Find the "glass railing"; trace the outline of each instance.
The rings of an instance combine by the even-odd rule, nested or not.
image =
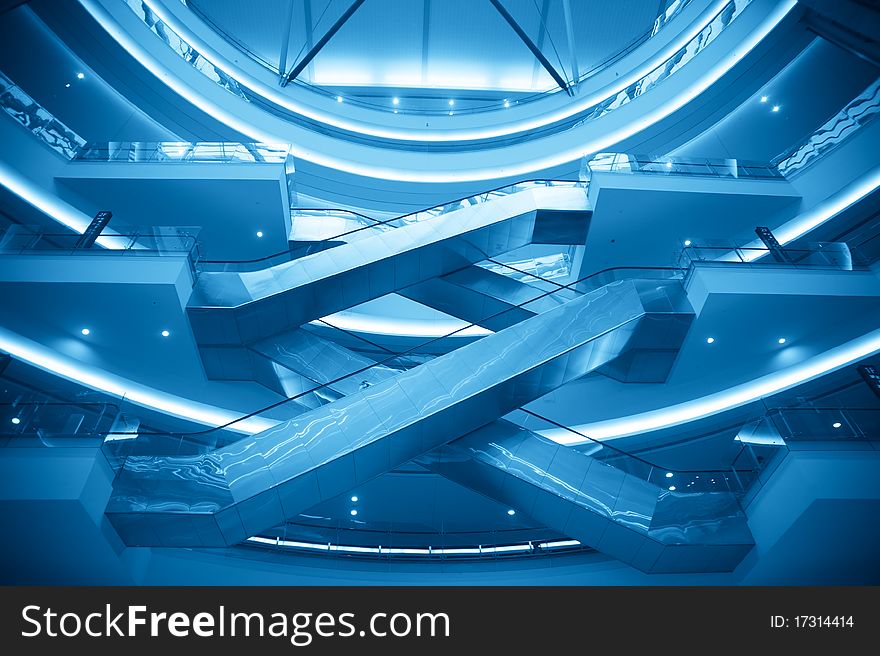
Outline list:
[[[758,479],[765,464],[780,447],[776,445],[761,445],[742,443],[736,445],[736,451],[728,460],[729,464],[725,467],[685,469],[665,466],[643,457],[616,447],[608,441],[596,440],[580,431],[528,410],[520,409],[517,414],[522,413],[528,416],[526,423],[531,431],[552,430],[562,430],[582,443],[578,450],[605,463],[663,489],[681,493],[727,492],[738,498],[745,496]]]
[[[620,153],[600,153],[583,158],[580,175],[588,177],[591,172],[644,173],[662,175],[760,179],[784,179],[783,175],[772,165],[764,163],[744,161],[731,158],[726,159],[714,158],[690,158],[674,157],[650,158],[644,156]]]
[[[485,203],[528,190],[550,188],[581,188],[586,189],[586,183],[581,181],[567,180],[526,180],[465,197],[448,202],[382,222],[393,227],[400,227],[430,219],[466,208]]]
[[[83,238],[80,234],[52,232],[41,226],[12,225],[0,233],[0,255],[62,254],[70,255],[141,256],[167,255],[172,256],[187,256],[195,261],[198,252],[197,227],[153,226],[128,226],[118,225],[102,234],[93,247],[86,247],[81,244]]]
[[[562,180],[530,179],[503,186],[388,219],[380,220],[350,210],[326,208],[294,208],[291,214],[293,225],[290,236],[308,243],[259,258],[246,260],[202,260],[199,264],[201,271],[255,271],[337,245],[376,235],[384,231],[431,219],[528,190],[546,188],[577,188],[588,189],[590,174],[595,171],[619,173],[647,173],[665,175],[759,179],[782,179],[771,165],[727,159],[695,158],[651,158],[644,156],[614,153],[602,153],[586,157],[582,163],[582,172],[579,180]],[[535,271],[542,270],[553,272],[553,277],[564,277],[561,272],[570,266],[570,253],[557,253],[518,263],[519,268]],[[297,219],[303,219],[301,228],[296,225]],[[321,226],[322,218],[330,227]]]
[[[54,150],[70,161],[111,162],[234,163],[261,163],[284,164],[289,203],[296,204],[295,173],[294,159],[290,154],[290,144],[241,143],[235,142],[115,142],[89,143],[44,108],[0,71],[0,107],[14,119]]]
[[[37,137],[44,143],[67,159],[73,158],[79,149],[87,142],[47,110],[45,109],[5,75],[0,71],[0,105],[6,113]]]
[[[571,276],[572,256],[571,252],[562,252],[533,258],[517,259],[502,263],[497,261],[488,260],[478,265],[497,274],[505,275],[526,284],[533,284],[539,281],[549,281],[566,279]]]
[[[678,71],[716,39],[718,35],[738,17],[751,0],[731,0],[715,15],[691,41],[645,76],[628,87],[598,103],[584,114],[579,114],[572,124],[577,125],[602,116],[644,94]],[[180,57],[191,66],[231,93],[249,102],[266,106],[270,103],[273,111],[289,113],[255,89],[250,89],[233,79],[189,44],[178,34],[154,14],[147,5],[139,0],[123,0],[145,25]],[[652,34],[664,26],[685,6],[686,2],[668,4],[665,11],[652,27]],[[510,100],[502,99],[487,107],[471,108],[478,111],[510,106]],[[457,107],[453,109],[448,105],[441,110],[431,109],[425,113],[453,114],[462,110]],[[320,89],[322,93],[335,97],[340,103],[351,99],[336,95],[335,91]],[[401,106],[385,107],[392,113],[401,113]],[[591,70],[583,75],[588,76],[596,72]],[[534,96],[538,98],[545,96],[545,92]]]
[[[161,446],[162,453],[171,455],[176,453],[185,454],[203,453],[226,445],[240,438],[230,433],[228,429],[241,421],[254,417],[274,422],[290,419],[314,407],[314,402],[329,403],[347,394],[347,389],[364,389],[388,377],[390,369],[407,367],[401,362],[408,358],[416,358],[426,353],[433,354],[451,351],[460,346],[460,335],[469,329],[478,328],[483,322],[508,318],[512,324],[522,320],[522,310],[530,310],[540,314],[547,299],[555,299],[561,303],[567,302],[580,286],[589,286],[589,279],[601,279],[614,269],[601,271],[568,284],[547,281],[553,288],[549,291],[538,290],[528,299],[502,311],[489,314],[477,322],[462,323],[459,327],[440,336],[422,340],[411,347],[382,356],[368,365],[309,388],[213,428],[188,432],[155,432],[141,431],[138,441],[147,446],[152,440]],[[625,267],[628,279],[650,278],[656,276],[662,267],[649,267],[644,269]],[[665,268],[666,273],[673,275],[673,268]],[[150,452],[146,446],[140,453]]]
[[[226,142],[104,142],[83,144],[72,159],[79,161],[149,163],[164,162],[187,163],[286,163],[289,157],[290,145],[284,144],[244,143]]]
[[[802,248],[788,248],[770,249],[766,247],[740,246],[731,244],[701,245],[694,244],[683,248],[677,264],[683,270],[690,270],[695,264],[713,266],[726,266],[731,265],[746,266],[755,268],[782,267],[802,269],[856,270],[866,269],[869,263],[858,250],[851,248],[844,242],[814,243]]]
[[[0,445],[8,447],[59,446],[67,447],[78,446],[100,446],[106,437],[118,429],[131,430],[131,422],[120,422],[122,414],[118,405],[104,402],[58,402],[46,400],[35,401],[27,398],[0,401]]]
[[[551,187],[587,189],[591,171],[604,171],[618,173],[648,173],[666,175],[777,179],[782,178],[771,166],[759,163],[707,158],[671,159],[612,153],[601,153],[583,159],[581,180],[526,180],[469,196],[389,219],[379,220],[350,210],[305,208],[292,210],[292,236],[306,242],[288,249],[259,258],[247,260],[201,260],[198,267],[203,271],[225,271],[242,272],[259,270],[345,243],[373,236],[387,230],[434,218],[530,189]],[[513,262],[517,268],[540,276],[545,279],[562,279],[570,276],[571,253],[562,252]],[[483,263],[486,268],[522,280],[520,275],[490,263]],[[330,227],[321,226],[322,218]],[[297,227],[297,219],[302,221],[302,227]]]
[[[288,144],[281,144],[225,142],[183,142],[177,141],[155,142],[127,142],[84,143],[72,156],[73,161],[102,162],[151,163],[237,164],[283,164],[289,204],[296,204],[295,171],[295,163]]]
[[[329,236],[323,231],[321,239],[309,243],[307,253],[300,247],[295,247],[259,258],[247,260],[200,260],[199,265],[201,271],[232,271],[239,272],[260,270],[292,259],[291,254],[297,252],[297,257],[324,250],[332,245],[337,245],[376,235],[382,232],[442,216],[463,209],[533,189],[556,188],[580,188],[586,191],[587,183],[574,180],[526,180],[451,201],[425,209],[384,220],[377,220],[348,210],[332,209],[296,209],[292,211],[292,220],[296,220],[302,211],[310,223],[314,218],[323,216],[334,219],[347,218],[347,226],[335,234]]]
[[[880,408],[822,407],[777,408],[768,413],[767,418],[787,443],[829,442],[833,443],[876,442],[880,443]]]
[[[573,126],[581,125],[589,121],[600,118],[642,96],[676,73],[714,41],[742,12],[750,4],[751,0],[734,0],[725,5],[722,9],[696,36],[664,62],[660,64],[647,74],[623,90],[594,105],[586,114],[579,115]]]
[[[0,447],[11,448],[98,448],[113,470],[119,471],[137,443],[140,420],[129,412],[124,412],[118,404],[104,401],[82,401],[60,402],[46,399],[39,393],[25,395],[16,395],[12,401],[6,393],[0,403]]]
[[[123,0],[145,25],[180,57],[191,66],[216,83],[235,95],[246,100],[251,101],[238,84],[208,60],[185,41],[173,30],[157,17],[147,5],[139,0]]]
[[[790,177],[804,170],[821,157],[843,143],[874,119],[880,112],[880,78],[878,78],[839,112],[816,130],[804,141],[773,159],[773,163],[783,176]]]
[[[880,208],[864,218],[855,223],[842,226],[842,230],[830,239],[834,242],[845,242],[850,248],[861,254],[865,261],[872,264],[880,260]]]
[[[0,256],[50,256],[157,257],[185,257],[194,279],[197,274],[196,266],[199,256],[198,227],[150,226],[115,226],[112,230],[106,229],[91,247],[83,245],[83,236],[72,232],[60,233],[38,226],[12,225],[0,233]]]

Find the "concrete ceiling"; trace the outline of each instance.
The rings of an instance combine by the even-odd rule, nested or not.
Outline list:
[[[530,405],[535,412],[569,426],[576,426],[662,408],[721,391],[802,362],[811,357],[869,332],[880,325],[880,304],[875,296],[847,296],[796,294],[789,295],[753,293],[744,292],[740,294],[710,294],[691,327],[665,384],[622,383],[596,374],[565,386]],[[778,338],[785,338],[786,343],[779,345]],[[714,343],[708,344],[707,337],[714,337]]]
[[[672,155],[687,157],[735,157],[757,161],[769,161],[792,146],[801,143],[816,129],[857,96],[880,75],[880,69],[866,61],[818,37],[777,76],[757,91],[745,102],[710,129],[675,151]],[[778,105],[780,109],[774,113],[771,108]]]
[[[300,76],[303,81],[322,86],[414,88],[424,95],[430,89],[473,89],[501,91],[554,89],[555,83],[488,0],[397,1],[393,0],[371,0],[360,7]],[[265,0],[257,4],[243,4],[234,0],[190,0],[189,6],[218,31],[277,70],[288,20],[292,20],[288,44],[287,70],[334,24],[351,3],[347,0]],[[571,2],[572,22],[580,73],[597,66],[648,32],[664,3],[654,0],[616,0],[612,2]],[[557,70],[570,79],[571,69],[563,6],[559,1],[505,0],[504,6]]]
[[[718,242],[731,243],[735,239],[753,240],[755,225],[768,225],[772,228],[786,220],[799,204],[800,195],[785,181],[761,181],[652,174],[595,173],[590,184],[590,196],[594,211],[588,233],[580,277],[615,266],[669,266],[675,264],[686,239],[696,244],[708,245]]]
[[[25,5],[0,15],[0,68],[12,81],[22,85],[26,92],[40,104],[87,141],[100,142],[115,140],[178,140],[174,134],[157,123],[123,97],[98,76],[93,74]],[[83,73],[83,80],[77,77],[77,73]]]
[[[288,248],[289,218],[283,165],[279,164],[99,163],[93,164],[75,162],[68,165],[57,178],[60,195],[64,196],[65,188],[74,192],[72,199],[84,211],[113,210],[112,226],[201,226],[199,237],[201,254],[209,259],[230,260],[247,260],[280,252]],[[262,239],[256,235],[258,231],[264,232]]]

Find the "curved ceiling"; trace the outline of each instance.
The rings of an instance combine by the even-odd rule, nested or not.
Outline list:
[[[559,89],[555,80],[490,0],[414,0],[405,4],[388,0],[367,0],[350,16],[297,78],[300,83],[326,88],[360,88],[359,95],[385,96],[388,88],[411,90],[417,96],[409,101],[420,102],[442,90],[472,90],[470,101]],[[613,2],[570,2],[566,0],[504,0],[502,6],[566,83],[585,76],[651,34],[658,15],[676,11],[687,0],[617,0]],[[188,0],[186,4],[218,32],[273,71],[288,73],[353,5],[353,0],[268,0],[254,5],[230,0]]]

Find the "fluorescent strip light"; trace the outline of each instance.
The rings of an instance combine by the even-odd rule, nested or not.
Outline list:
[[[833,218],[851,206],[859,202],[880,187],[880,167],[876,167],[859,179],[851,183],[832,196],[818,203],[808,210],[798,215],[773,231],[781,245],[785,245],[799,238]],[[756,240],[746,245],[743,249],[762,249],[741,251],[742,258],[749,263],[769,253],[760,240]]]
[[[306,118],[350,132],[380,138],[405,141],[410,140],[440,142],[477,140],[495,138],[535,130],[573,116],[594,106],[600,102],[619,93],[656,69],[689,43],[729,4],[729,0],[718,0],[703,15],[707,17],[707,21],[692,24],[650,59],[624,77],[616,79],[613,84],[553,112],[544,113],[539,117],[515,123],[468,131],[457,130],[431,131],[411,130],[405,131],[386,128],[376,125],[350,121],[335,114],[326,113],[297,101],[239,68],[231,66],[230,62],[191,30],[161,3],[154,0],[142,0],[144,4],[163,22],[214,66],[235,81],[280,107]],[[92,0],[80,0],[87,8]],[[796,2],[788,0],[793,8]]]
[[[668,407],[631,416],[575,426],[575,430],[597,440],[613,439],[657,430],[687,423],[729,410],[777,393],[826,374],[880,352],[880,329],[813,357],[798,365],[781,370],[717,393]],[[590,441],[566,430],[556,428],[537,432],[563,445],[585,444]]]
[[[553,155],[513,165],[479,169],[431,170],[417,171],[359,164],[348,158],[338,158],[292,144],[291,155],[321,166],[361,176],[405,182],[446,183],[495,179],[501,177],[522,177],[540,170],[562,165],[579,159],[587,154],[609,149],[613,145],[636,134],[673,113],[701,94],[739,62],[773,30],[796,5],[796,0],[784,0],[753,32],[701,79],[663,105],[643,114],[639,120],[628,121],[616,130],[607,132],[591,141],[567,150],[556,150]],[[290,141],[276,134],[269,134],[226,111],[221,105],[193,92],[191,88],[166,69],[135,39],[121,28],[95,0],[79,0],[105,30],[160,80],[185,99],[219,121],[258,142]],[[486,139],[540,127],[550,121],[557,121],[569,114],[549,115],[549,119],[527,122],[508,130],[490,129],[458,134],[453,139]],[[412,140],[413,135],[383,129],[365,132],[362,126],[353,126],[336,120],[336,127],[386,138]],[[183,37],[188,38],[194,36],[154,2],[150,1],[148,5],[155,14]],[[449,140],[452,133],[446,131],[419,135],[424,141]],[[236,71],[222,69],[243,85],[253,88],[253,82]],[[295,106],[302,115],[331,124],[324,115]],[[588,97],[585,108],[582,102],[565,110],[575,113],[595,104],[595,99]],[[196,50],[214,52],[197,39]],[[697,28],[689,38],[700,32]]]
[[[436,320],[426,321],[399,319],[362,314],[339,313],[310,322],[313,325],[320,326],[324,323],[341,330],[383,335],[433,338],[446,336],[454,331],[459,330],[449,338],[464,337],[480,337],[492,334],[490,330],[477,326],[462,327],[469,325],[463,321],[449,320]]]
[[[577,540],[562,540],[539,543],[526,543],[509,545],[450,548],[410,548],[370,547],[284,540],[280,538],[270,538],[257,536],[247,538],[248,542],[273,546],[277,546],[315,550],[354,553],[367,553],[379,555],[479,555],[483,554],[529,552],[536,548],[547,549],[581,546],[583,544]]]
[[[77,233],[82,234],[91,223],[92,218],[49,192],[39,185],[25,178],[15,169],[0,160],[0,184],[12,193],[42,213]],[[116,250],[124,247],[108,236],[97,238],[96,243],[110,250]]]
[[[197,402],[151,388],[78,361],[14,333],[4,328],[0,328],[0,349],[14,357],[44,370],[72,381],[123,399],[144,407],[209,426],[222,425],[239,417],[240,413]],[[254,434],[275,426],[278,422],[259,417],[251,417],[232,425],[228,429],[241,433]]]

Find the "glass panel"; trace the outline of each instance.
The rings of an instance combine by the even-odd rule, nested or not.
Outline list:
[[[679,265],[683,270],[697,264],[704,266],[718,266],[739,265],[754,268],[781,267],[811,269],[844,270],[862,270],[867,268],[869,263],[859,250],[850,247],[846,242],[819,242],[800,248],[792,248],[784,247],[774,250],[764,247],[741,246],[731,243],[727,245],[704,245],[696,244],[685,247],[682,251],[679,260]]]
[[[730,0],[688,44],[635,83],[595,105],[587,115],[578,117],[573,126],[600,117],[640,96],[679,70],[711,43],[750,4],[751,0]],[[245,87],[232,79],[192,47],[167,25],[162,22],[146,5],[138,0],[125,0],[128,6],[147,26],[155,34],[182,58],[213,81],[237,96],[250,102],[265,103],[267,99],[260,93]],[[649,36],[654,34],[688,4],[686,0],[678,3],[669,3],[666,10],[655,23]],[[509,101],[495,101],[487,106],[474,107],[469,111],[481,111],[509,106]],[[417,113],[451,113],[448,106],[442,109],[433,109]],[[316,87],[309,87],[328,96],[336,95],[333,91]],[[584,73],[581,79],[593,74],[595,69]],[[406,111],[399,108],[386,108],[393,112]],[[524,102],[529,99],[525,96],[517,102]],[[456,112],[469,110],[461,106]],[[543,97],[545,93],[534,96],[538,98]],[[272,69],[275,74],[281,74],[278,70]],[[264,65],[259,59],[254,59]]]
[[[816,161],[824,154],[834,149],[875,118],[880,112],[880,78],[878,78],[838,113],[821,126],[803,142],[775,158],[773,162],[784,176],[790,176],[802,171]]]
[[[85,140],[43,108],[32,98],[0,71],[0,105],[6,113],[23,126],[31,131],[47,145],[68,159],[72,158],[85,143]]]
[[[79,244],[82,235],[71,232],[51,232],[40,226],[12,225],[0,234],[0,255],[31,255],[56,254],[98,256],[153,256],[160,255],[197,257],[197,227],[149,226],[132,226],[116,225],[111,229],[107,227],[92,247],[84,247]]]

